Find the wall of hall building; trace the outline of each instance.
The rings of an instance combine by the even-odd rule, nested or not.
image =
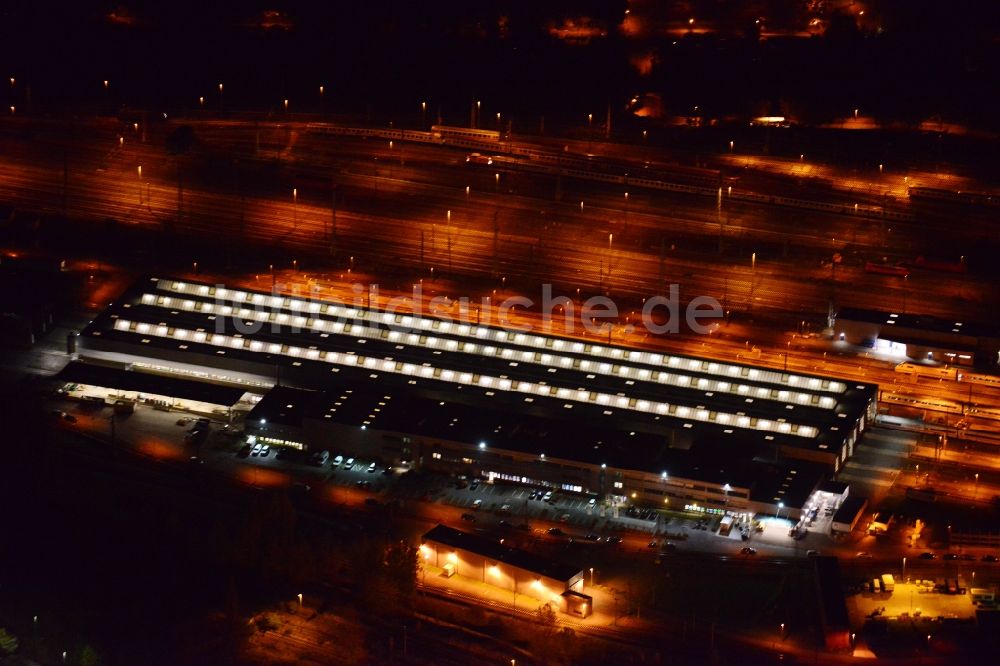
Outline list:
[[[543,602],[551,602],[560,608],[563,604],[562,593],[568,590],[583,592],[584,586],[584,578],[582,569],[568,580],[560,580],[549,577],[503,562],[490,559],[477,553],[428,540],[421,545],[420,554],[423,561],[438,568],[444,568],[446,564],[450,564],[457,575],[487,583],[508,591],[533,597]]]
[[[409,464],[416,468],[471,478],[487,479],[495,483],[535,487],[589,496],[614,498],[682,510],[686,508],[721,513],[726,510],[738,513],[752,511],[749,488],[675,476],[621,469],[497,448],[490,446],[481,449],[476,445],[399,432],[344,425],[320,419],[307,418],[299,429],[248,422],[246,428],[249,434],[264,434],[279,427],[283,437],[303,442],[309,450],[328,450],[333,455],[340,454],[375,460],[388,465]]]

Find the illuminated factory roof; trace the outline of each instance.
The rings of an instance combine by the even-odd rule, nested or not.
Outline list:
[[[516,413],[559,410],[581,422],[615,421],[616,426],[661,436],[667,431],[743,439],[835,452],[874,396],[874,386],[723,362],[639,350],[401,313],[393,313],[328,302],[156,278],[140,282],[99,316],[83,333],[80,346],[223,368],[256,367],[261,374],[281,374],[282,384],[324,390],[338,372],[401,387],[418,386],[446,397],[446,402],[502,406]]]

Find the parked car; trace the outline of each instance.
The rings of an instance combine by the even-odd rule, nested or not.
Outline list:
[[[615,545],[621,543],[623,539],[619,536],[613,535],[605,538],[607,543]]]
[[[591,541],[596,542],[601,540],[601,538],[598,534],[594,533],[587,533],[584,538],[589,541]]]
[[[370,474],[375,472],[377,468],[376,463],[372,462],[370,464],[367,469],[367,473],[371,473]]]
[[[870,559],[872,558],[872,554],[866,551],[860,551],[856,553],[856,558],[863,559]]]
[[[818,557],[821,553],[817,550],[808,550],[806,554],[807,556],[811,558]]]
[[[480,483],[478,480],[475,480],[470,484],[469,489],[474,491],[475,490],[479,487]]]
[[[476,518],[473,514],[469,513],[464,513],[460,516],[463,521],[472,522],[476,522]]]
[[[237,455],[238,457],[245,458],[251,454],[252,450],[252,446],[250,444],[246,444],[238,451]]]
[[[924,552],[919,555],[920,560],[921,559],[926,560],[932,560],[937,558],[937,557],[934,553],[928,552]]]
[[[477,499],[473,502],[472,507],[477,510],[482,506],[482,499]]]
[[[344,460],[343,456],[338,454],[338,455],[334,457],[334,459],[332,463],[332,467],[336,468],[341,466],[341,465],[344,461]]]
[[[353,457],[349,457],[344,464],[344,469],[348,469],[348,470],[352,468],[355,462],[355,460]]]
[[[264,446],[260,443],[256,443],[253,447],[251,451],[251,455],[254,456],[259,456],[260,453],[263,447]]]
[[[270,451],[270,447],[268,444],[264,444],[261,448],[261,450],[259,454],[260,457],[266,457],[269,455]]]
[[[985,562],[995,563],[998,562],[998,557],[994,555],[990,554],[989,554],[982,557],[982,561]]]
[[[547,533],[552,536],[565,536],[565,533],[559,527],[553,527],[548,529]]]
[[[755,549],[751,547],[743,547],[740,552],[745,555],[754,555],[757,553],[756,549]]]
[[[958,560],[959,558],[959,554],[955,553],[946,553],[943,557],[943,559],[947,561],[951,561]]]

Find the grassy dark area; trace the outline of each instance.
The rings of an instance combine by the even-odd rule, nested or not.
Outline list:
[[[351,591],[363,608],[378,601],[404,608],[406,565],[407,552],[397,554],[398,566],[385,578],[370,563],[395,557],[385,546],[393,541],[385,525],[375,520],[369,533],[361,533],[349,522],[303,518],[286,493],[259,493],[231,487],[188,470],[164,468],[164,463],[141,461],[47,424],[31,381],[18,382],[3,396],[5,431],[0,499],[5,507],[3,546],[0,550],[0,623],[22,639],[22,653],[52,662],[65,649],[79,661],[86,645],[107,664],[171,664],[184,654],[184,663],[222,663],[240,645],[246,614],[276,598],[294,598],[294,592],[352,579],[344,574],[365,567],[369,572],[367,584]]]

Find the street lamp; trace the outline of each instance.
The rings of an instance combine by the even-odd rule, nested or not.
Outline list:
[[[905,579],[905,573],[906,559],[905,555],[902,559],[902,578]]]
[[[594,584],[594,568],[590,566],[589,572],[590,570],[591,580],[591,588],[593,588]]]
[[[299,607],[301,608],[303,604],[303,594],[301,593],[300,592],[297,596],[299,603]]]
[[[776,513],[776,517],[777,519],[780,515],[780,511],[784,508],[783,502],[779,502],[777,506]]]
[[[979,473],[975,473],[975,479],[974,496],[974,500],[976,500],[978,496],[978,485]]]
[[[293,188],[293,227],[297,228],[297,188]]]

